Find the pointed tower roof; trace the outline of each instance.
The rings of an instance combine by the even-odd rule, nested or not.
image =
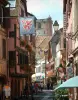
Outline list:
[[[56,19],[53,25],[54,26],[59,26],[58,22],[57,21]]]

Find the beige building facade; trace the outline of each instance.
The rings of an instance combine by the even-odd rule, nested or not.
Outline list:
[[[7,56],[7,41],[6,32],[1,26],[0,28],[0,49],[1,47],[0,52],[0,74],[7,76],[7,59],[8,61]],[[3,46],[3,44],[4,44],[4,45]]]

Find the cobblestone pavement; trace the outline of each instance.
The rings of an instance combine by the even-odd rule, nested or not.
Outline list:
[[[32,96],[31,98],[31,94],[28,99],[25,98],[25,97],[18,99],[14,99],[16,100],[52,100],[52,90],[43,90],[42,92],[38,92],[38,94],[34,94],[32,99]]]
[[[52,100],[52,90],[44,90],[36,95],[34,95],[34,100]]]

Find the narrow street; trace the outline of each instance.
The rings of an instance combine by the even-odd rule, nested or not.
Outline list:
[[[78,16],[78,0],[0,0],[0,100],[78,100]],[[48,90],[51,89],[53,90]]]
[[[36,95],[34,95],[34,100],[52,100],[52,90],[44,90]]]

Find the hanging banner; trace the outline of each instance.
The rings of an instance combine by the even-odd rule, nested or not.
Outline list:
[[[35,34],[35,28],[34,21],[34,17],[20,17],[20,35],[24,35],[24,34],[28,35],[31,34]]]

